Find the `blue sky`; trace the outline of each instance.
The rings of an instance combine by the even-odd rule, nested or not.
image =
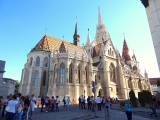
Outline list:
[[[6,64],[4,77],[11,78],[18,80],[22,79],[21,78],[21,72],[27,60],[27,55],[30,51],[38,42],[44,35],[47,28],[47,34],[61,39],[63,35],[65,40],[72,42],[75,25],[75,18],[78,17],[78,31],[80,35],[81,44],[86,42],[87,36],[87,29],[90,28],[90,36],[93,41],[95,36],[96,30],[96,26],[98,22],[98,7],[100,5],[103,22],[110,34],[113,43],[119,50],[122,54],[123,40],[123,33],[125,33],[125,37],[131,53],[133,52],[133,48],[139,63],[142,75],[145,67],[150,77],[160,77],[157,64],[152,41],[146,14],[143,6],[139,0],[122,0],[118,2],[118,0],[53,0],[20,0],[22,1],[14,0],[0,0],[0,41],[1,45],[0,50],[0,60],[6,61]]]

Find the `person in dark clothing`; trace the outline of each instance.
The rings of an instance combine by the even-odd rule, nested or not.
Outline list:
[[[9,97],[8,95],[6,99],[4,99],[3,109],[2,112],[2,116],[5,116],[5,109],[9,101]]]
[[[79,108],[81,108],[81,98],[80,96],[78,100],[79,102]]]
[[[65,95],[62,102],[64,103],[64,108],[68,106],[66,106],[66,102]]]
[[[88,96],[87,100],[88,106],[88,110],[91,110],[91,105],[90,96]]]
[[[154,113],[155,117],[157,117],[156,110],[156,108],[154,104],[151,104],[152,113],[150,114],[150,118]]]
[[[29,96],[26,96],[25,100],[24,101],[24,109],[25,119],[28,119],[29,115],[28,117],[30,104]]]
[[[43,110],[45,102],[44,95],[43,95],[41,99],[41,104],[42,108],[41,106],[41,112],[43,112]]]

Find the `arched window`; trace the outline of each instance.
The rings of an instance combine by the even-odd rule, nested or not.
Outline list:
[[[43,80],[42,86],[45,86],[46,84],[46,74],[47,76],[46,71],[44,71],[43,74],[43,78],[42,82]]]
[[[32,66],[33,58],[31,56],[30,61],[30,66]]]
[[[95,77],[95,84],[97,84],[96,74]]]
[[[40,59],[39,55],[36,59],[36,65],[37,67],[40,66]]]
[[[87,71],[87,67],[85,67],[85,71],[86,79],[86,84],[88,84],[88,76],[87,78],[88,74]]]
[[[108,51],[108,55],[111,55],[109,53],[109,49]]]
[[[81,80],[80,75],[80,66],[78,66],[78,73],[79,85],[80,83],[80,78]]]
[[[34,81],[34,86],[37,86],[38,84],[38,80],[39,72],[37,71],[35,72]]]
[[[141,80],[139,80],[138,83],[138,88],[141,89]]]
[[[60,82],[63,83],[65,82],[65,65],[62,63],[60,66]]]
[[[112,52],[112,56],[115,56],[113,54],[113,50]]]
[[[69,83],[72,83],[72,62],[69,67]]]
[[[43,66],[46,67],[48,66],[48,59],[49,58],[45,57],[43,62]]]
[[[115,82],[116,82],[115,75],[115,68],[113,64],[111,62],[110,68],[109,66],[110,70],[110,81]]]

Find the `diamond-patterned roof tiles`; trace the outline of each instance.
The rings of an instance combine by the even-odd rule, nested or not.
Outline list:
[[[78,50],[82,50],[82,47],[81,46],[77,46],[73,44],[63,40],[53,37],[49,36],[50,35],[45,35],[37,44],[32,50],[32,51],[39,50],[47,50],[51,51],[53,46],[55,51],[59,49],[62,42],[64,42],[64,45],[69,48],[72,48]]]

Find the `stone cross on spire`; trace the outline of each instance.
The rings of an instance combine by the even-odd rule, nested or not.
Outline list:
[[[103,24],[101,15],[100,8],[99,6],[98,8],[98,12],[99,10],[98,15],[98,25]]]

